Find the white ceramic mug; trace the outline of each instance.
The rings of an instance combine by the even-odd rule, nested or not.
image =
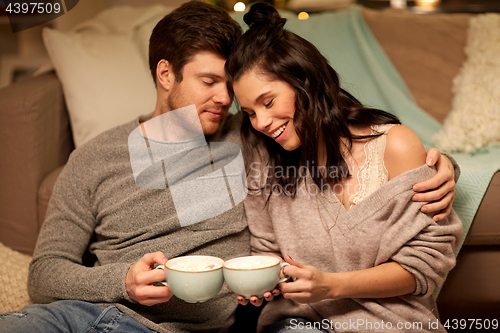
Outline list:
[[[175,296],[189,303],[205,302],[218,294],[223,284],[223,275],[222,268],[224,261],[220,258],[209,256],[186,256],[170,259],[164,265],[160,265],[155,268],[164,269],[166,276],[166,281],[161,283],[170,288]]]
[[[264,292],[271,291],[280,283],[286,281],[288,277],[280,279],[280,274],[283,267],[289,265],[287,262],[280,263],[279,259],[275,257],[265,256],[250,256],[246,257],[241,257],[232,259],[225,262],[223,268],[224,279],[231,290],[235,293],[243,296],[248,299],[252,296],[262,297]]]

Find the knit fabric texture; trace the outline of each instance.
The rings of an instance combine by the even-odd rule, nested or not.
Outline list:
[[[31,297],[35,302],[46,303],[61,299],[76,299],[106,305],[115,305],[121,310],[153,330],[159,332],[219,331],[228,328],[233,322],[237,303],[234,295],[224,286],[216,297],[204,303],[187,303],[173,296],[168,302],[150,306],[143,306],[131,300],[125,288],[125,278],[129,267],[145,254],[160,251],[168,258],[186,255],[211,255],[226,259],[249,254],[249,235],[242,203],[215,217],[184,227],[180,226],[169,189],[147,189],[139,187],[135,182],[129,157],[128,136],[140,124],[137,120],[108,131],[76,149],[56,182],[47,213],[30,266],[28,290]],[[209,142],[226,142],[239,143],[239,124],[241,120],[236,116],[229,115],[219,132],[209,138]],[[87,248],[98,258],[92,267],[82,266],[82,258]]]

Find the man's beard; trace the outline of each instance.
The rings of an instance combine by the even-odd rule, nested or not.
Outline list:
[[[203,132],[206,135],[211,135],[216,133],[224,119],[227,115],[227,110],[225,110],[225,107],[220,108],[214,107],[212,108],[222,110],[222,116],[218,119],[207,119],[208,117],[199,114],[198,105],[195,105],[199,116],[204,117],[200,121]],[[195,104],[183,98],[183,96],[175,84],[167,99],[167,106],[170,112],[171,111],[190,105]]]

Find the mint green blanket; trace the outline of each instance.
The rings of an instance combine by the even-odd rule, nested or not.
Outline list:
[[[281,12],[282,16],[288,19],[285,27],[312,42],[329,60],[333,68],[339,73],[343,87],[366,105],[388,111],[399,117],[402,123],[411,128],[420,138],[427,148],[433,147],[432,135],[441,129],[441,124],[417,106],[408,88],[363,19],[359,6],[354,6],[349,9],[338,12],[330,12],[312,15],[308,20],[298,20],[295,14],[288,12]],[[461,169],[461,176],[456,188],[456,197],[453,207],[462,220],[464,229],[464,239],[467,234],[484,195],[494,173],[500,170],[500,145],[494,145],[472,154],[450,154],[455,158]],[[246,29],[242,19],[242,14],[238,14],[233,17]]]

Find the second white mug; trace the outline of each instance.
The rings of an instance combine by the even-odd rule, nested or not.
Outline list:
[[[280,279],[280,274],[283,267],[290,264],[285,262],[281,263],[279,259],[275,257],[265,256],[249,256],[231,259],[225,262],[223,268],[224,279],[231,290],[235,293],[243,296],[248,299],[252,296],[262,297],[264,292],[271,291],[280,283],[286,281],[288,277]]]

